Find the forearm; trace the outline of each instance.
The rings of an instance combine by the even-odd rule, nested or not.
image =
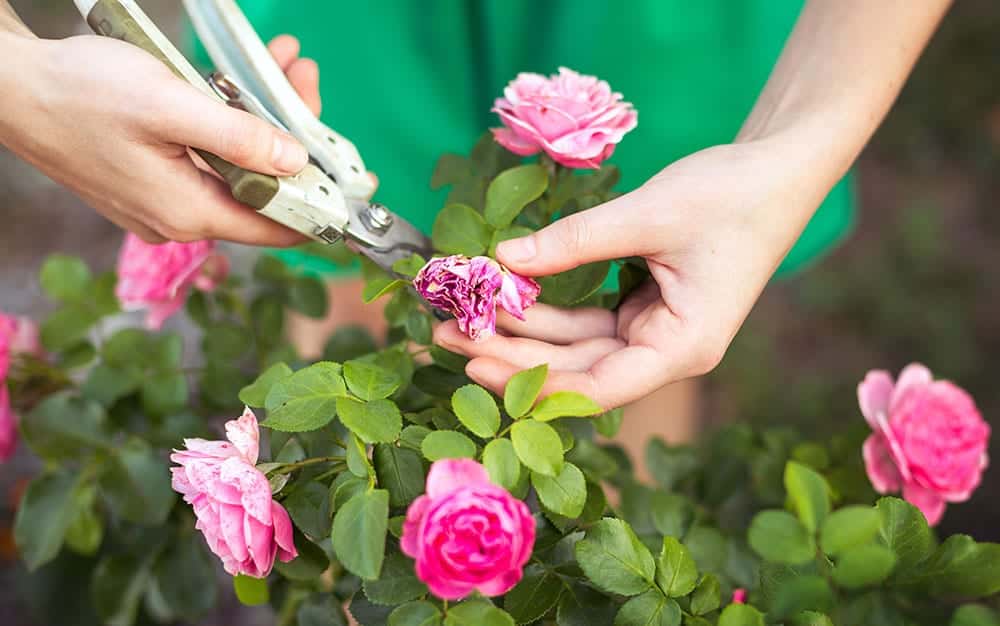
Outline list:
[[[19,18],[7,0],[0,0],[0,38],[8,35],[12,35],[34,37],[33,33],[27,27]]]
[[[915,62],[949,6],[951,0],[810,0],[805,7],[766,86],[736,140],[773,140],[794,155],[811,174],[820,199],[848,169],[887,113]]]

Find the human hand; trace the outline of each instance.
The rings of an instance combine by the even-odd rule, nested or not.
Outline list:
[[[509,377],[523,369],[547,362],[551,371],[543,393],[570,389],[587,395],[606,408],[620,406],[648,394],[667,383],[708,372],[716,366],[762,290],[833,182],[817,181],[804,159],[796,160],[795,145],[783,145],[780,138],[712,147],[672,164],[638,190],[600,206],[563,219],[528,237],[499,244],[497,258],[513,271],[530,276],[550,275],[598,260],[642,256],[648,263],[652,279],[632,293],[615,312],[596,308],[565,309],[539,304],[527,310],[524,323],[500,311],[497,325],[505,334],[477,343],[467,338],[452,320],[437,327],[434,340],[443,347],[472,357],[465,370],[473,380],[501,394]]]
[[[209,97],[174,76],[166,66],[137,47],[112,39],[86,36],[53,41],[24,37],[2,39],[4,53],[21,61],[0,74],[4,95],[0,100],[0,142],[58,182],[69,188],[105,217],[150,242],[220,239],[256,245],[285,246],[302,241],[300,235],[262,216],[233,199],[227,184],[195,164],[188,147],[203,149],[247,169],[271,175],[291,175],[302,169],[309,159],[305,149],[290,135],[247,113],[232,108]],[[318,69],[314,61],[298,58],[299,43],[285,35],[270,43],[272,53],[308,106],[319,113]]]

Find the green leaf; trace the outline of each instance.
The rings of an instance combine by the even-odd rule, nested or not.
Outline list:
[[[519,624],[528,624],[540,619],[554,607],[558,601],[563,589],[561,578],[552,571],[539,567],[528,570],[521,581],[504,596],[504,608],[514,619]]]
[[[656,490],[651,500],[650,510],[653,524],[657,532],[665,536],[680,537],[684,535],[693,515],[693,509],[691,504],[683,495]]]
[[[217,592],[217,582],[215,576],[216,561],[214,556],[210,554],[202,536],[191,529],[184,529],[159,556],[153,566],[151,584],[155,587],[158,594],[170,609],[172,615],[194,622],[215,606]]]
[[[587,497],[587,489],[585,477],[578,467],[566,461],[563,465],[562,471],[555,477],[551,477],[535,472],[531,473],[531,481],[542,505],[550,511],[568,518],[576,518],[582,513]]]
[[[464,356],[444,349],[438,346],[434,345],[430,347],[430,355],[435,364],[455,374],[464,375],[465,367],[470,359]]]
[[[707,526],[694,526],[686,533],[683,542],[690,552],[700,571],[720,572],[725,566],[729,557],[729,548],[725,538],[718,529]]]
[[[381,605],[399,605],[419,598],[428,592],[427,587],[416,577],[413,561],[400,553],[394,553],[385,558],[381,574],[377,580],[366,580],[363,584],[363,592],[371,602]]]
[[[336,408],[342,423],[364,441],[368,443],[385,442],[393,442],[399,435],[402,428],[402,416],[397,406],[389,399],[379,399],[368,402],[364,402],[345,397],[339,397],[336,402]]]
[[[104,409],[94,402],[74,397],[64,393],[59,393],[48,397],[21,421],[21,431],[30,448],[37,454],[48,459],[74,458],[80,455],[84,449],[109,449],[112,444],[106,423],[107,418]]]
[[[349,500],[337,511],[333,524],[332,536],[334,549],[338,559],[347,570],[363,579],[377,579],[381,571],[384,555],[388,521],[389,495],[386,490],[378,489],[358,494]]]
[[[513,225],[494,232],[492,238],[488,251],[488,256],[495,258],[497,246],[504,241],[524,237],[533,234],[534,231],[530,228],[518,225]]]
[[[713,574],[706,574],[696,588],[691,598],[690,611],[695,615],[705,615],[719,608],[721,601],[720,585],[718,580]]]
[[[580,266],[572,270],[551,276],[541,277],[537,279],[542,288],[540,301],[557,306],[571,306],[584,300],[596,292],[604,282],[610,269],[610,263],[605,261]]]
[[[785,511],[769,510],[758,513],[753,519],[748,532],[748,540],[751,547],[761,556],[768,561],[793,565],[806,562],[815,558],[815,543],[809,531],[791,514]]]
[[[444,622],[445,626],[516,626],[513,618],[507,613],[485,600],[467,600],[449,608]]]
[[[1000,544],[990,543],[977,543],[968,535],[953,535],[946,540],[920,567],[916,573],[916,581],[922,583],[932,596],[963,596],[969,598],[989,596],[1000,591]]]
[[[406,287],[409,283],[404,280],[387,277],[380,277],[366,282],[362,294],[362,299],[364,303],[368,304],[373,302],[386,295]]]
[[[514,221],[527,204],[540,197],[548,186],[548,174],[541,165],[531,164],[512,168],[502,172],[489,184],[486,195],[485,218],[494,228],[504,228]]]
[[[664,537],[662,549],[658,559],[657,566],[656,581],[661,590],[669,597],[680,597],[688,595],[695,589],[698,579],[697,567],[687,548],[677,539],[673,537]]]
[[[698,458],[694,450],[688,446],[671,446],[658,438],[652,438],[646,443],[645,456],[646,465],[652,477],[667,490],[671,490],[678,484],[688,479],[698,470],[699,464]]]
[[[60,351],[71,347],[86,338],[88,331],[101,317],[81,304],[73,304],[57,310],[44,320],[40,329],[40,338],[45,348],[50,351]]]
[[[450,204],[440,211],[433,226],[432,233],[433,244],[436,249],[447,254],[460,254],[471,257],[479,255],[485,252],[491,240],[491,229],[480,214],[472,207],[462,204]]]
[[[346,442],[346,461],[350,472],[356,476],[362,478],[375,477],[374,469],[368,458],[366,445],[355,435],[351,433]]]
[[[166,469],[164,461],[147,443],[138,439],[134,439],[116,448],[107,471],[101,477],[100,482],[103,493],[113,510],[127,520],[138,524],[155,525],[162,524],[167,518],[176,500],[176,494],[171,487],[170,473]]]
[[[531,411],[531,417],[543,422],[563,417],[587,417],[602,413],[604,409],[582,394],[570,391],[562,391],[553,393],[540,401],[536,407]]]
[[[466,385],[455,391],[451,399],[453,411],[463,425],[478,437],[487,438],[494,436],[500,425],[500,413],[495,401],[488,391],[477,385]]]
[[[347,395],[347,389],[342,378],[340,365],[329,362],[319,362],[296,372],[290,376],[274,383],[266,397],[265,405],[269,414],[262,425],[272,429],[287,432],[301,432],[319,429],[328,424],[336,416],[337,399]]]
[[[233,578],[233,586],[237,597],[241,604],[248,606],[261,606],[267,604],[270,598],[269,591],[266,579],[256,578],[244,575],[238,575]]]
[[[329,491],[326,486],[318,482],[296,483],[294,490],[281,502],[297,528],[311,537],[317,539],[324,537],[328,534],[330,526],[330,512]]]
[[[59,254],[55,254],[48,257],[41,268],[40,281],[42,288],[50,298],[62,302],[76,302],[87,299],[92,276],[90,269],[80,258]]]
[[[326,289],[322,281],[309,276],[297,277],[290,285],[288,295],[288,303],[289,307],[309,317],[320,319],[326,315],[328,306]]]
[[[76,516],[78,500],[77,492],[81,487],[78,482],[78,476],[67,472],[44,474],[34,479],[28,487],[17,510],[14,527],[14,539],[22,559],[30,571],[36,570],[41,566],[55,558],[63,543],[66,533]]]
[[[875,507],[855,506],[848,506],[830,514],[822,526],[820,538],[820,545],[827,554],[836,555],[850,548],[867,544],[878,534],[881,522],[879,511]]]
[[[898,498],[885,497],[878,500],[876,507],[880,515],[881,524],[879,534],[881,540],[896,556],[899,572],[906,572],[925,560],[935,548],[934,536],[922,512],[912,505]]]
[[[287,563],[275,561],[275,567],[281,575],[291,580],[312,583],[322,575],[329,567],[329,558],[324,550],[300,533],[296,532],[294,536],[294,541],[298,554],[293,560]],[[329,523],[328,528],[324,536],[329,534]]]
[[[624,414],[623,409],[617,408],[606,412],[594,419],[594,425],[598,433],[607,438],[612,438],[616,436],[621,426]]]
[[[96,510],[96,488],[92,485],[86,484],[78,487],[74,492],[75,501],[72,505],[76,515],[65,532],[65,542],[68,547],[79,554],[89,556],[96,554],[101,545],[104,532],[103,520]]]
[[[718,626],[765,626],[765,622],[762,614],[754,608],[748,605],[740,604],[729,604],[721,614],[718,622]]]
[[[280,362],[271,366],[267,369],[252,383],[243,388],[239,394],[239,400],[243,403],[248,406],[261,408],[265,406],[267,396],[271,388],[278,382],[286,379],[293,375],[292,369],[286,363]]]
[[[418,308],[410,311],[406,318],[405,327],[407,335],[417,344],[426,346],[432,343],[432,325],[431,316]]]
[[[504,396],[504,407],[508,414],[515,419],[521,418],[529,412],[534,404],[546,380],[548,373],[548,364],[544,364],[524,370],[512,376],[505,387]]]
[[[365,327],[358,325],[349,325],[338,328],[328,341],[324,349],[323,356],[324,360],[342,362],[358,358],[376,351],[377,346],[371,334]]]
[[[575,554],[580,566],[590,581],[607,592],[625,595],[635,595],[643,592],[653,584],[656,568],[652,554],[640,541],[627,523],[617,519],[606,518],[592,525],[584,537],[575,546]]]
[[[147,561],[141,561],[134,555],[123,554],[103,558],[95,569],[91,581],[91,592],[94,608],[106,626],[131,626],[136,620],[141,599],[149,578],[149,565]]]
[[[891,550],[880,545],[861,545],[848,549],[841,554],[833,571],[833,579],[840,586],[852,589],[878,584],[887,578],[895,565],[895,556]]]
[[[552,477],[556,476],[562,471],[563,461],[563,453],[562,442],[557,432],[550,425],[534,420],[522,420],[514,423],[511,429],[511,439],[516,453],[521,462],[532,471]]]
[[[835,626],[828,616],[822,613],[810,611],[803,611],[792,618],[790,626]]]
[[[255,297],[250,306],[250,313],[254,331],[259,343],[266,345],[273,345],[281,341],[285,325],[285,308],[283,302],[269,293]]]
[[[472,164],[468,158],[457,154],[446,153],[439,158],[433,173],[431,183],[431,189],[435,190],[447,185],[452,185],[458,183],[472,175]]]
[[[411,449],[404,448],[389,444],[377,444],[374,449],[373,459],[379,485],[389,491],[391,507],[405,507],[423,493],[425,478],[423,464],[419,455]]]
[[[489,473],[491,481],[503,487],[509,491],[514,491],[522,477],[523,469],[518,459],[512,443],[509,439],[502,438],[494,440],[487,444],[483,451],[482,458],[483,464]]]
[[[791,617],[805,610],[827,611],[834,606],[834,595],[828,583],[823,577],[816,575],[805,575],[796,577],[779,586],[775,595],[770,604],[768,615],[780,620]]]
[[[975,604],[967,604],[958,608],[952,616],[949,626],[1000,626],[1000,617],[997,612],[987,606]]]
[[[675,601],[666,597],[656,589],[652,589],[628,600],[621,608],[617,614],[613,626],[681,626],[681,609]]]
[[[830,489],[824,478],[817,472],[802,464],[791,461],[786,464],[784,476],[784,483],[793,507],[800,520],[811,533],[815,533],[823,523],[830,510]]]
[[[141,389],[141,398],[144,411],[148,414],[155,417],[163,417],[182,410],[188,405],[188,387],[185,373],[177,372],[148,378],[143,383]]]
[[[609,601],[607,596],[587,586],[578,583],[573,584],[569,592],[562,595],[557,612],[557,626],[611,626],[617,610],[617,605]]]
[[[405,604],[396,608],[390,615],[388,619],[388,626],[440,626],[442,623],[442,618],[440,610],[428,601],[417,601]]]
[[[351,599],[349,609],[351,615],[357,623],[363,626],[385,626],[390,615],[393,611],[392,607],[387,607],[371,603],[360,590],[353,594]]]
[[[466,436],[456,431],[441,430],[429,433],[423,440],[421,444],[421,450],[424,457],[431,461],[435,461],[447,458],[474,458],[476,453],[476,444]]]
[[[348,626],[348,622],[343,610],[342,601],[337,596],[327,593],[315,593],[299,606],[296,616],[295,626]]]
[[[418,254],[411,254],[410,256],[396,261],[392,266],[393,271],[407,278],[411,279],[415,278],[428,261]]]
[[[363,400],[373,400],[387,398],[398,389],[402,381],[397,373],[366,361],[355,360],[344,363],[343,374],[349,390]]]

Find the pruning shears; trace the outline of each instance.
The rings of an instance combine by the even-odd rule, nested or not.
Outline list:
[[[369,200],[376,188],[357,149],[350,141],[322,123],[302,101],[254,29],[234,0],[182,0],[195,28],[218,70],[206,80],[133,0],[73,0],[81,13],[95,33],[132,43],[157,57],[182,79],[212,97],[253,114],[292,134],[308,149],[311,162],[298,174],[291,177],[275,177],[243,169],[209,153],[198,150],[198,154],[227,181],[235,198],[269,218],[322,243],[332,244],[342,240],[391,274],[393,263],[417,254],[429,259],[432,253],[431,241],[411,224],[382,205]]]

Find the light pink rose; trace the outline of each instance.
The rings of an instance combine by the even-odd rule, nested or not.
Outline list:
[[[509,313],[519,319],[524,320],[524,310],[534,304],[540,292],[540,286],[532,279],[515,274],[488,257],[470,258],[460,255],[431,259],[419,272],[413,283],[418,292],[433,306],[451,314],[456,318],[460,329],[475,341],[487,339],[495,334],[496,308],[498,304]]]
[[[215,251],[215,243],[211,241],[184,243],[170,242],[162,244],[149,244],[130,232],[126,237],[118,258],[116,294],[127,310],[147,310],[146,326],[153,330],[161,329],[163,322],[182,307],[192,286],[203,291],[212,291],[227,277],[229,269],[228,259]]]
[[[8,460],[15,452],[17,440],[17,419],[12,407],[7,382],[11,361],[19,355],[30,355],[41,357],[44,353],[39,338],[38,326],[30,319],[23,317],[15,317],[0,313],[0,463]]]
[[[988,463],[987,450],[990,428],[981,416],[972,398],[963,390],[948,381],[934,380],[930,371],[923,365],[911,364],[904,369],[895,383],[888,372],[877,370],[870,371],[858,388],[858,398],[862,413],[874,432],[864,443],[863,455],[867,472],[873,486],[879,493],[902,492],[904,498],[923,512],[929,524],[934,525],[940,521],[947,502],[959,502],[967,500],[980,483],[982,472]]]
[[[434,462],[428,474],[425,494],[417,498],[408,509],[400,545],[403,552],[416,560],[416,574],[437,597],[448,600],[464,598],[475,590],[487,597],[505,594],[521,580],[523,567],[530,557],[535,539],[535,522],[527,506],[504,489],[490,482],[488,474],[484,467],[471,459],[445,459]]]
[[[558,163],[571,168],[599,168],[602,161],[610,157],[622,137],[637,126],[637,113],[630,103],[622,101],[622,95],[611,91],[608,83],[593,76],[582,75],[566,68],[559,68],[559,74],[548,77],[532,73],[522,73],[504,89],[504,97],[496,99],[493,111],[498,113],[505,127],[492,129],[495,140],[510,151],[523,156],[533,155],[543,150]]]
[[[225,569],[231,575],[242,574],[263,579],[269,574],[276,558],[283,562],[291,561],[298,555],[293,542],[293,527],[286,510],[272,498],[269,482],[263,473],[255,467],[259,450],[259,431],[256,416],[247,408],[241,418],[226,423],[228,442],[185,439],[186,450],[175,450],[170,459],[181,467],[171,467],[173,488],[183,495],[185,501],[192,505],[197,518],[196,528],[203,533],[210,548],[222,561]]]
[[[10,404],[9,393],[7,387],[4,383],[0,382],[0,463],[7,461],[12,457],[16,449],[17,441],[17,419]]]

